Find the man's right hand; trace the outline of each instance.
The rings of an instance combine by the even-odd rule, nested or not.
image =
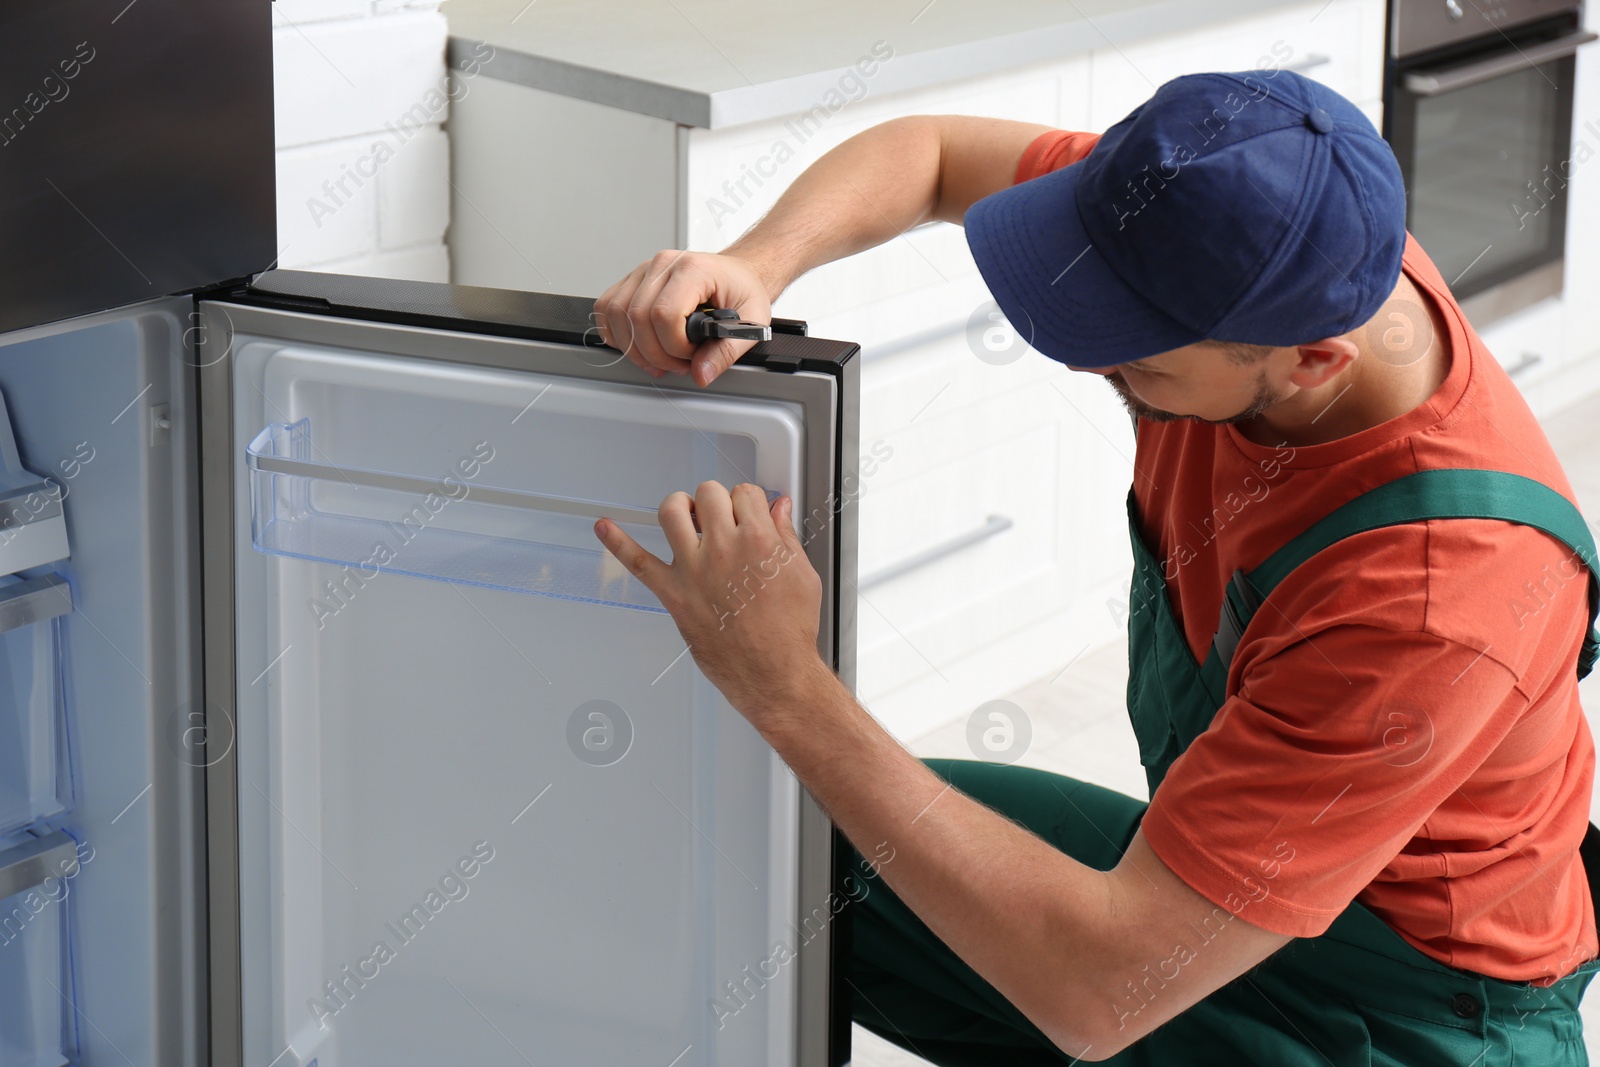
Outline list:
[[[695,348],[687,341],[686,317],[704,304],[734,309],[747,321],[770,322],[770,303],[794,280],[817,266],[861,252],[930,219],[959,224],[973,201],[1011,185],[1024,149],[1050,126],[973,116],[906,116],[869,128],[837,145],[797,176],[766,215],[722,254],[665,250],[639,266],[597,299],[594,310],[603,339],[651,376],[692,373],[697,384],[707,385],[755,343],[724,338]]]
[[[630,272],[598,298],[594,306],[595,320],[605,343],[624,352],[628,359],[654,378],[666,373],[691,374],[698,384],[706,386],[757,342],[748,340],[718,339],[696,346],[687,339],[686,317],[703,305],[735,309],[743,319],[765,323],[771,320],[770,298],[766,286],[748,261],[735,255],[673,250],[663,250]]]

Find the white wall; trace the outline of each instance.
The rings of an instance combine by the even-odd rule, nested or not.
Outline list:
[[[448,281],[449,267],[444,237],[449,217],[449,154],[442,124],[448,116],[445,48],[448,28],[435,0],[277,0],[273,6],[279,266],[437,281]]]

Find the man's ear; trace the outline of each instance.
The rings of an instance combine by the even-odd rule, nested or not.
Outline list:
[[[1298,361],[1289,376],[1289,381],[1303,389],[1312,389],[1327,383],[1347,368],[1359,356],[1359,347],[1351,340],[1345,337],[1333,337],[1297,346]]]

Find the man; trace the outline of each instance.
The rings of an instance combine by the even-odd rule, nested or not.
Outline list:
[[[1136,570],[1131,592],[1129,708],[1153,793],[1149,804],[1030,768],[911,757],[858,706],[815,653],[819,590],[781,498],[770,511],[757,486],[705,484],[662,502],[670,566],[602,519],[596,535],[663,600],[703,671],[776,749],[862,853],[887,841],[893,862],[857,867],[884,880],[856,907],[852,975],[856,1020],[938,1064],[1038,1064],[1107,1059],[1126,1064],[1546,1064],[1586,1062],[1576,1005],[1598,964],[1594,909],[1582,859],[1595,755],[1575,686],[1593,659],[1594,545],[1554,455],[1519,394],[1467,323],[1431,262],[1405,231],[1403,187],[1393,155],[1358,110],[1331,90],[1286,71],[1180,77],[1100,138],[1023,123],[954,117],[900,119],[857,135],[807,170],[761,223],[719,256],[662,252],[596,301],[606,338],[649,374],[690,373],[703,385],[743,351],[732,342],[691,351],[683,316],[706,301],[761,317],[799,274],[932,218],[963,222],[978,266],[1005,315],[1043,355],[1106,377],[1138,419],[1130,515]],[[775,554],[788,561],[727,627],[717,626],[729,579]]]

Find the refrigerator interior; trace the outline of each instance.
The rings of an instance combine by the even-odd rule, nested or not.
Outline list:
[[[443,340],[439,360],[274,338],[238,329],[232,335],[237,764],[243,1043],[247,1067],[386,1067],[395,1063],[716,1065],[789,1064],[795,1053],[796,967],[774,958],[777,944],[796,947],[799,786],[771,749],[702,676],[661,606],[593,538],[593,515],[610,514],[656,555],[671,558],[653,513],[666,494],[710,478],[794,494],[796,516],[807,513],[801,467],[807,430],[797,403],[716,396],[468,363]],[[516,342],[540,357],[581,358],[569,347]]]
[[[192,301],[158,301],[0,336],[0,386],[23,468],[39,477],[64,519],[66,558],[14,570],[20,562],[47,559],[54,551],[12,552],[32,534],[13,509],[0,530],[0,747],[0,886],[0,1051],[2,1067],[194,1063],[205,1038],[200,979],[199,777],[185,731],[197,720],[197,649],[189,606],[195,576],[188,570],[197,529],[192,504],[192,372],[183,359]],[[29,589],[32,607],[14,614]]]

